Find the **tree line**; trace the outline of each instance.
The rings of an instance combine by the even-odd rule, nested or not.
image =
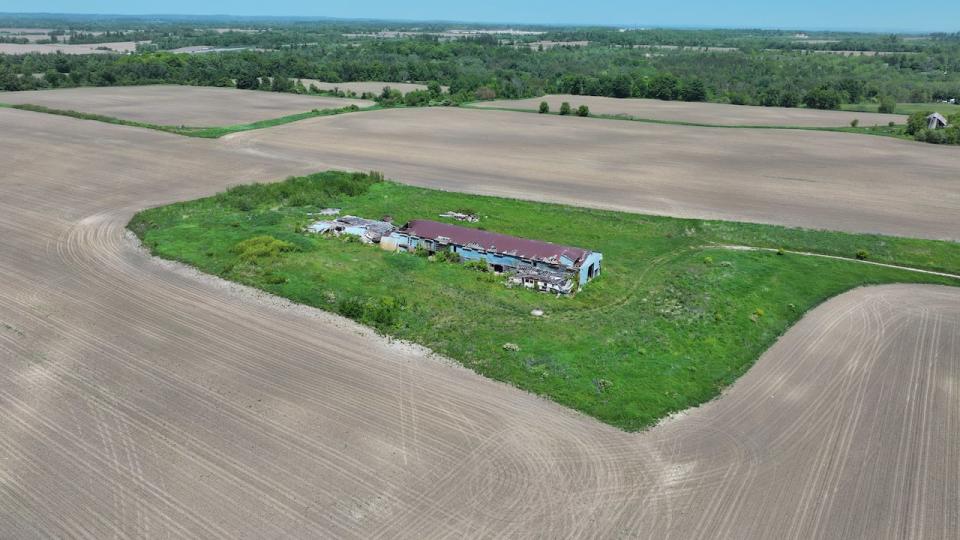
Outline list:
[[[44,55],[0,56],[0,90],[16,90],[73,86],[100,86],[162,83],[226,86],[261,78],[310,79],[338,82],[379,80],[387,82],[432,81],[451,87],[448,99],[455,102],[486,98],[528,98],[550,93],[718,102],[772,106],[839,107],[842,103],[923,102],[960,97],[960,41],[945,37],[937,42],[939,48],[920,53],[853,57],[780,50],[727,51],[673,50],[656,51],[611,45],[554,48],[540,51],[488,36],[447,41],[435,36],[417,36],[399,39],[355,39],[343,37],[338,31],[327,31],[322,36],[310,30],[311,43],[303,43],[307,31],[295,25],[288,29],[254,32],[218,32],[208,29],[174,32],[171,45],[186,42],[198,44],[210,36],[219,36],[217,45],[255,44],[263,37],[281,44],[272,50],[187,55],[156,51],[125,55]]]

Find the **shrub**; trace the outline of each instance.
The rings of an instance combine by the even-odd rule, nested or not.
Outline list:
[[[602,378],[597,378],[592,381],[596,389],[597,393],[602,393],[608,390],[613,386],[612,382],[606,379]]]
[[[381,328],[392,326],[397,322],[400,312],[407,306],[404,298],[383,297],[377,300],[354,297],[349,297],[341,300],[337,305],[337,312],[343,316],[360,322],[364,322],[376,327]]]
[[[364,308],[363,301],[354,297],[341,299],[337,306],[337,312],[346,317],[355,320],[359,320],[363,317]]]
[[[476,99],[481,100],[490,100],[495,99],[497,95],[495,91],[488,87],[484,86],[477,89],[475,93]]]
[[[425,258],[429,256],[429,251],[422,245],[417,245],[413,252],[416,256]]]
[[[388,107],[392,107],[400,103],[403,99],[403,95],[401,91],[392,88],[386,85],[382,90],[381,94],[375,99],[381,106]]]
[[[851,119],[850,126],[853,128],[857,128],[859,125],[859,119],[853,119],[852,121]]]
[[[239,259],[244,262],[258,262],[265,259],[272,259],[277,257],[282,253],[287,252],[296,251],[297,247],[292,243],[279,240],[271,236],[265,235],[251,238],[237,243],[231,250],[237,254]]]
[[[414,90],[406,94],[403,99],[405,105],[413,107],[416,107],[428,105],[431,99],[432,95],[428,90]]]
[[[563,102],[561,105],[559,112],[560,115],[567,115],[571,114],[571,107],[569,103],[570,102]]]
[[[435,260],[441,262],[445,262],[458,263],[462,261],[460,255],[449,250],[441,250],[435,253]]]
[[[581,117],[588,117],[590,113],[589,110],[588,106],[584,105],[580,105],[577,110],[577,115]]]
[[[362,173],[326,172],[300,177],[291,177],[282,182],[267,184],[251,184],[232,187],[216,196],[218,203],[244,211],[249,211],[259,207],[272,207],[278,203],[288,206],[302,206],[311,204],[324,205],[343,195],[354,196],[365,194],[372,185],[383,181],[383,174],[376,172]]]
[[[783,247],[777,249],[776,253],[778,256],[782,256],[785,255],[785,251]]]
[[[546,101],[542,101],[539,106],[539,112],[540,114],[544,114],[549,113],[550,107],[549,109],[549,105]]]
[[[489,267],[486,261],[480,260],[468,261],[465,265],[466,268],[480,272],[489,272]]]
[[[919,111],[911,114],[908,118],[906,126],[906,133],[910,135],[915,135],[922,130],[926,129],[927,123],[926,117],[933,113],[930,111]]]
[[[878,113],[884,113],[891,114],[895,112],[896,106],[896,102],[894,98],[890,96],[884,96],[880,98],[878,109]]]
[[[869,257],[869,253],[866,249],[861,249],[857,251],[855,255],[856,259],[861,260],[865,260]]]

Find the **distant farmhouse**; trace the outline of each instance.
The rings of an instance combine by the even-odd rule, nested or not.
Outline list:
[[[378,243],[383,250],[413,252],[420,248],[432,254],[442,251],[452,252],[465,262],[483,261],[496,273],[510,273],[510,283],[545,292],[568,294],[576,291],[601,273],[602,254],[583,249],[517,237],[427,220],[412,220],[399,230],[389,222],[369,220],[352,216],[344,216],[331,221],[319,221],[308,227],[309,231],[317,233],[348,234],[357,236],[367,243]]]
[[[948,121],[942,114],[935,112],[926,117],[928,125],[928,129],[934,130],[944,128],[948,126]]]

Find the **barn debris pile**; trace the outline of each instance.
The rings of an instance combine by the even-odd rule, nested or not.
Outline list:
[[[438,215],[441,217],[466,222],[478,222],[480,218],[476,215],[471,213],[464,213],[453,211],[449,211]]]

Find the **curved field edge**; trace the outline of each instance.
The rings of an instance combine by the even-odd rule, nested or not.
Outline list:
[[[198,127],[163,125],[118,118],[110,116],[65,109],[60,109],[31,104],[10,104],[0,103],[0,107],[11,108],[33,112],[63,116],[84,120],[90,120],[113,124],[156,130],[184,136],[202,138],[219,138],[229,134],[277,126],[311,118],[356,112],[378,110],[383,108],[377,105],[362,108],[354,105],[335,109],[315,109],[310,111],[247,123],[213,127]]]
[[[330,171],[277,183],[237,187],[215,196],[141,211],[128,225],[152,254],[301,303],[347,316],[386,335],[421,344],[484,375],[546,397],[625,430],[645,429],[669,414],[710,401],[747,370],[803,314],[829,298],[859,286],[890,283],[928,283],[960,285],[957,279],[841,260],[762,251],[734,251],[722,247],[731,244],[768,247],[852,257],[858,252],[872,260],[947,272],[960,269],[960,243],[794,229],[754,224],[659,217],[413,188],[361,174]],[[494,231],[579,246],[604,252],[604,274],[575,296],[563,298],[504,287],[502,278],[452,263],[438,262],[406,254],[390,254],[371,246],[301,233],[310,213],[327,206],[338,206],[346,213],[376,218],[390,214],[398,224],[413,218],[439,219],[437,213],[462,209],[482,216],[478,226]],[[545,311],[542,317],[530,316],[533,308]]]

